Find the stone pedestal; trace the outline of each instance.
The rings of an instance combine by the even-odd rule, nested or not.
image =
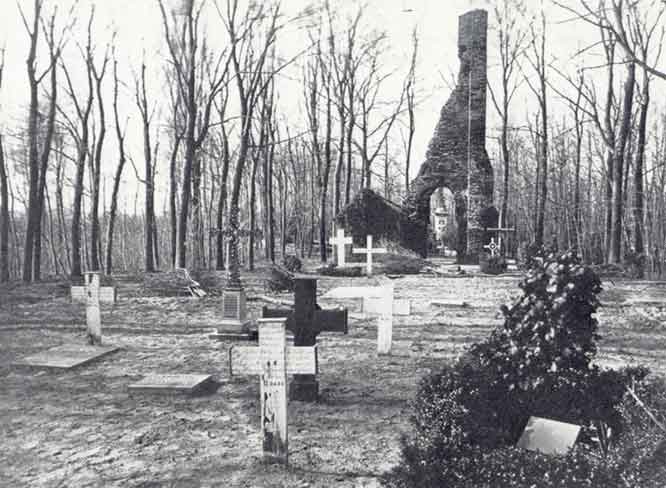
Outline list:
[[[223,291],[222,312],[222,318],[221,323],[224,325],[232,325],[237,326],[241,329],[245,329],[250,322],[251,321],[247,318],[246,303],[246,297],[244,289],[226,289]]]

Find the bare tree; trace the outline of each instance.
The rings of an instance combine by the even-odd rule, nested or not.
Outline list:
[[[525,10],[522,0],[498,0],[494,6],[500,62],[501,92],[496,95],[492,84],[488,84],[492,102],[501,120],[500,146],[503,164],[503,184],[501,210],[500,214],[504,220],[499,224],[505,226],[508,213],[510,159],[508,144],[509,118],[509,109],[511,101],[519,86],[514,74],[524,47],[528,31],[520,26],[519,22],[521,17],[519,13]]]
[[[415,96],[416,74],[416,66],[419,40],[416,27],[412,32],[412,53],[405,91],[408,119],[408,133],[405,148],[405,191],[408,192],[410,183],[410,172],[413,140],[415,132],[415,111],[416,105]]]
[[[3,143],[3,135],[0,131],[0,282],[7,282],[9,279],[9,231],[10,227],[9,206],[9,194],[8,179],[5,162],[5,155]],[[0,50],[0,94],[2,90],[3,77],[5,62],[5,47]]]
[[[213,102],[222,88],[229,62],[225,51],[214,59],[205,42],[205,38],[201,38],[200,25],[201,15],[204,3],[200,3],[195,11],[195,0],[186,2],[181,21],[177,19],[178,13],[173,13],[169,18],[163,0],[159,0],[165,34],[180,96],[185,108],[185,132],[184,136],[185,158],[183,165],[180,206],[177,231],[176,264],[180,267],[186,267],[186,252],[187,230],[193,184],[198,184],[198,153],[208,133]],[[200,211],[197,206],[193,211],[196,217]],[[196,261],[195,268],[201,264]]]
[[[75,143],[77,152],[76,161],[76,174],[74,182],[74,195],[71,226],[71,249],[72,253],[71,266],[71,276],[75,278],[82,276],[81,243],[81,207],[84,188],[84,178],[86,162],[89,155],[89,144],[90,136],[89,121],[93,106],[94,97],[92,37],[92,26],[94,18],[94,8],[92,7],[87,28],[87,39],[85,47],[82,51],[82,55],[85,65],[87,92],[85,99],[81,101],[77,95],[69,71],[65,64],[61,63],[67,83],[67,92],[74,107],[77,121],[68,116],[65,110],[59,107],[59,111],[65,120],[67,130]]]
[[[107,274],[111,274],[113,269],[114,232],[118,202],[117,202],[122,173],[126,162],[125,147],[125,132],[126,128],[121,128],[118,106],[119,81],[117,68],[118,63],[114,51],[113,60],[113,78],[114,82],[113,95],[113,107],[115,131],[118,144],[118,162],[114,176],[110,204],[109,217],[107,227],[106,252],[106,263],[105,268]]]
[[[530,25],[531,33],[531,38],[529,42],[530,51],[526,58],[537,75],[537,83],[532,82],[527,76],[525,79],[538,101],[540,113],[539,119],[540,127],[536,130],[539,142],[538,149],[538,165],[537,176],[539,176],[537,188],[535,244],[541,246],[544,242],[544,223],[547,198],[548,152],[548,125],[547,72],[548,62],[546,58],[546,20],[543,8],[540,13],[540,28],[537,32],[533,24]]]

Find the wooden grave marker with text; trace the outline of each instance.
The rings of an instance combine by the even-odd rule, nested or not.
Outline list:
[[[286,328],[294,334],[294,346],[315,346],[317,339],[320,332],[339,332],[347,334],[348,330],[348,314],[346,309],[338,310],[320,310],[316,302],[317,281],[313,278],[296,278],[294,292],[294,309],[276,309],[263,307],[261,315],[265,318],[286,318]],[[290,400],[313,401],[318,400],[318,382],[316,376],[296,374],[290,386],[289,394]]]
[[[230,351],[230,374],[260,375],[260,412],[263,454],[265,459],[288,464],[287,379],[287,375],[292,374],[316,375],[318,370],[316,346],[306,347],[288,346],[286,342],[286,318],[259,319],[259,346],[231,346]]]

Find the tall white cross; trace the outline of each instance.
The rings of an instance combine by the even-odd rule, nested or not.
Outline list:
[[[86,306],[87,338],[91,345],[102,345],[101,317],[100,308],[100,272],[88,272],[85,274]]]
[[[298,374],[314,375],[318,373],[316,346],[292,346],[286,344],[286,318],[267,318],[258,320],[259,347],[232,346],[229,352],[231,374],[260,375],[261,428],[263,439],[263,453],[265,459],[288,464],[287,397],[287,375]]]
[[[498,243],[495,242],[494,238],[491,238],[491,240],[489,244],[483,246],[484,248],[489,250],[492,257],[494,257],[500,251],[501,241]]]
[[[344,267],[346,263],[345,249],[346,245],[350,245],[354,242],[351,237],[345,237],[344,233],[344,229],[337,229],[337,234],[336,238],[330,238],[329,241],[330,244],[336,247],[337,263],[338,267]]]
[[[373,248],[373,242],[372,235],[367,235],[366,240],[366,248],[355,248],[351,251],[355,254],[366,254],[366,275],[371,277],[372,273],[373,254],[382,254],[388,251],[384,248]]]

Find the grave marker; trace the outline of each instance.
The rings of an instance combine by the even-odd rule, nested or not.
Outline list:
[[[91,345],[102,345],[101,315],[100,308],[99,292],[100,284],[100,272],[85,272],[85,280],[87,292],[86,307],[87,339]]]
[[[337,299],[342,298],[363,298],[363,311],[367,313],[379,314],[378,325],[378,355],[390,354],[392,339],[392,331],[394,304],[394,285],[390,280],[386,280],[383,286],[371,287],[340,287],[332,290],[325,294],[324,297]]]
[[[348,329],[348,313],[346,309],[340,310],[319,310],[316,301],[316,278],[296,278],[294,292],[294,309],[274,309],[263,306],[262,313],[263,318],[286,318],[286,328],[294,334],[294,346],[315,346],[318,334],[325,331],[330,332],[341,332],[347,335]],[[318,382],[315,376],[296,374],[290,386],[289,394],[290,400],[316,401],[318,397]]]
[[[82,345],[64,344],[24,358],[14,363],[15,366],[23,366],[41,369],[67,370],[86,365],[118,350],[121,348],[114,346],[98,346]]]
[[[330,238],[328,242],[336,248],[337,264],[340,268],[346,266],[346,256],[345,251],[346,245],[350,245],[354,242],[351,237],[345,237],[344,233],[344,229],[337,229],[337,234],[336,238]]]
[[[100,286],[99,291],[99,297],[100,303],[108,303],[115,304],[117,300],[117,291],[115,287],[111,286]],[[87,287],[75,285],[70,288],[72,302],[80,302],[85,303],[87,299]]]
[[[383,254],[388,251],[384,248],[373,248],[372,244],[373,242],[372,235],[367,235],[366,240],[366,248],[355,248],[351,251],[355,254],[366,254],[366,276],[372,276],[373,254]]]
[[[210,387],[213,382],[212,376],[205,374],[168,374],[164,375],[148,375],[138,382],[127,386],[131,392],[146,393],[171,394],[177,393],[193,395],[202,391]]]
[[[489,250],[492,257],[496,256],[500,251],[501,241],[499,244],[495,242],[494,238],[491,238],[491,240],[489,244],[483,246],[484,248]]]
[[[317,363],[316,346],[310,347],[286,346],[286,318],[259,319],[259,347],[233,346],[230,350],[230,374],[260,375],[260,415],[263,441],[262,445],[264,457],[268,460],[276,461],[287,464],[288,460],[287,395],[286,383],[288,374],[302,374],[313,375],[317,374]]]
[[[580,426],[572,424],[539,417],[530,417],[530,418],[517,444],[518,447],[547,454],[566,454],[574,444],[580,431]]]

